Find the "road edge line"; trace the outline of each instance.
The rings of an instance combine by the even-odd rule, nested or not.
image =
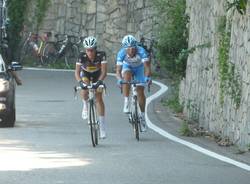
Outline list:
[[[160,90],[158,91],[154,94],[148,97],[146,103],[146,111],[145,116],[147,123],[147,124],[149,127],[150,128],[159,134],[168,139],[181,144],[192,149],[208,156],[219,160],[238,167],[245,170],[250,171],[250,165],[237,161],[225,156],[219,154],[204,148],[200,146],[177,137],[162,129],[157,126],[151,122],[148,116],[148,114],[147,112],[149,104],[154,100],[163,94],[168,90],[168,87],[165,85],[159,82],[155,81],[152,82],[160,87]]]

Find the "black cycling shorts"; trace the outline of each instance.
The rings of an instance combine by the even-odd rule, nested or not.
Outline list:
[[[89,79],[88,80],[93,82],[93,83],[97,82],[101,74],[101,70],[100,70],[93,72],[88,72],[84,70],[82,70],[81,73],[81,77],[84,82],[85,79]]]

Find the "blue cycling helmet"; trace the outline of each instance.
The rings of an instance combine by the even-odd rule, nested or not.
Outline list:
[[[137,41],[135,37],[131,35],[128,35],[124,36],[124,37],[122,41],[122,46],[125,48],[132,47],[136,47],[137,45]]]

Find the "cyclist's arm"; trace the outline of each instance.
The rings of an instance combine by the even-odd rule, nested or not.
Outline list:
[[[102,62],[101,67],[101,74],[99,78],[99,80],[102,80],[103,81],[107,75],[107,62]]]
[[[141,55],[142,61],[144,65],[144,75],[147,77],[151,77],[151,65],[150,56],[149,58],[148,54],[144,48],[140,47],[139,50],[139,54]]]
[[[116,65],[116,76],[118,80],[122,79],[121,70],[122,72],[122,65]]]
[[[78,82],[81,81],[80,73],[81,71],[81,65],[77,63],[76,65],[75,72],[75,78]]]
[[[125,49],[121,49],[118,53],[117,55],[116,62],[116,76],[118,80],[121,80],[122,78],[122,70],[123,60],[126,54],[126,53]]]
[[[145,76],[150,77],[151,77],[151,65],[149,60],[147,61],[145,61],[144,64]]]

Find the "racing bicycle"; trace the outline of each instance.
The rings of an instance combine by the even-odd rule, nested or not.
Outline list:
[[[138,142],[140,138],[139,137],[140,132],[142,132],[141,127],[141,121],[138,102],[137,86],[140,84],[142,84],[143,83],[135,80],[131,80],[133,81],[122,81],[121,84],[129,84],[131,87],[132,91],[130,103],[129,107],[130,111],[128,114],[129,123],[132,125],[134,134]],[[148,92],[150,92],[150,85],[148,85]],[[122,93],[122,89],[121,87],[121,91]]]
[[[90,128],[91,138],[92,143],[93,147],[97,146],[98,144],[99,134],[100,130],[99,123],[97,119],[96,104],[95,93],[96,95],[96,90],[104,90],[104,93],[106,89],[106,85],[103,83],[99,85],[96,84],[98,83],[92,83],[94,82],[90,81],[90,84],[84,86],[84,88],[83,88],[79,86],[74,87],[75,95],[76,96],[77,91],[84,89],[88,89],[89,93],[88,106],[88,123]]]

